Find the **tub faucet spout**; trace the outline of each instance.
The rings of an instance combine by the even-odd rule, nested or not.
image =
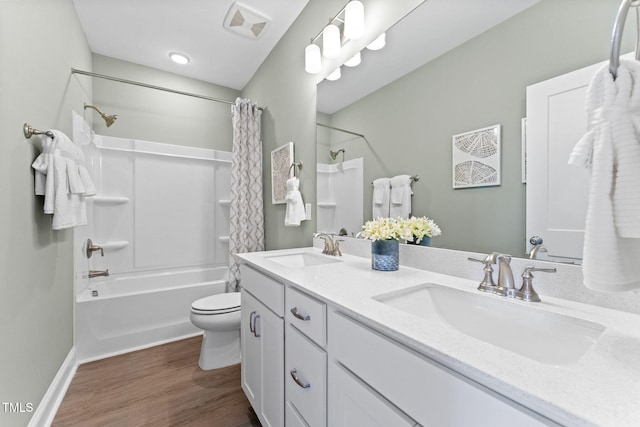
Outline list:
[[[107,269],[103,271],[97,270],[89,270],[88,278],[89,276],[89,278],[102,277],[100,276],[108,277],[109,275],[109,270]]]

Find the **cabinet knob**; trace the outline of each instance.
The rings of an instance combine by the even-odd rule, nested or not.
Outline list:
[[[309,321],[310,320],[310,316],[308,315],[303,315],[299,313],[297,307],[295,307],[290,310],[292,314],[292,315],[298,319],[305,321]]]
[[[290,371],[290,374],[294,381],[302,388],[310,388],[310,384],[308,383],[304,383],[297,375],[297,369],[294,369]]]

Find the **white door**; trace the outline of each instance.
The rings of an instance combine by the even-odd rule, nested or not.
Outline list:
[[[527,167],[526,210],[526,248],[531,249],[529,239],[534,236],[540,236],[548,252],[539,254],[540,259],[548,258],[559,261],[582,258],[582,252],[590,175],[587,169],[567,164],[569,156],[574,146],[586,132],[587,120],[585,105],[586,91],[593,75],[604,63],[591,66],[532,85],[527,87],[526,100],[527,120],[526,125]]]

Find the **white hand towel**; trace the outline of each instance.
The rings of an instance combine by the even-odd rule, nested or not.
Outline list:
[[[621,60],[616,79],[610,74],[607,64],[598,71],[592,80],[587,92],[586,104],[589,120],[587,133],[576,145],[570,157],[569,163],[591,169],[591,181],[586,221],[583,254],[583,266],[584,284],[591,289],[603,291],[626,291],[640,287],[640,208],[640,62]]]
[[[52,228],[56,230],[87,224],[85,196],[95,194],[95,186],[88,172],[82,163],[84,162],[84,156],[82,150],[78,147],[62,132],[53,129],[54,137],[44,136],[40,142],[41,153],[31,165],[36,172],[35,181],[35,195],[45,195],[43,210],[45,214],[53,214]]]
[[[413,193],[411,187],[411,179],[410,175],[399,175],[391,178],[391,197],[390,212],[389,216],[392,218],[408,218],[411,212],[411,196]]]
[[[373,218],[388,217],[389,215],[390,191],[390,178],[379,178],[373,181],[373,204],[372,208],[373,214]]]
[[[287,193],[285,197],[286,203],[285,222],[285,226],[300,226],[301,222],[306,219],[306,214],[303,200],[300,191],[298,190],[299,186],[299,179],[295,177],[287,180],[286,183]]]

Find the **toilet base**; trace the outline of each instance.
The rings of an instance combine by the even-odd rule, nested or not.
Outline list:
[[[236,329],[229,331],[204,331],[199,361],[199,367],[203,370],[208,370],[220,368],[240,363],[240,330]]]

